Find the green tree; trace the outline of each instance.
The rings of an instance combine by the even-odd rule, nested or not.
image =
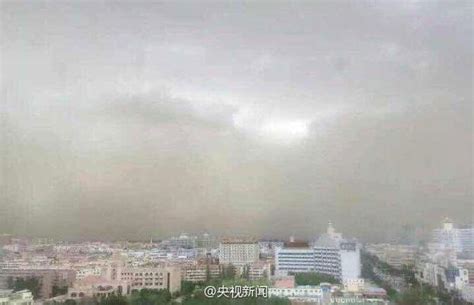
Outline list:
[[[72,299],[67,299],[64,303],[64,305],[77,305],[76,301]]]
[[[226,280],[229,279],[234,279],[235,277],[236,272],[235,268],[232,264],[228,264],[230,265],[225,266],[222,268],[222,272],[221,277]]]
[[[161,290],[153,289],[143,289],[138,292],[133,294],[130,299],[130,305],[160,305],[167,304],[171,299],[171,295],[169,291],[165,289],[159,289]]]
[[[63,295],[67,294],[68,287],[66,286],[60,286],[54,285],[52,288],[52,296],[54,297],[59,295]]]
[[[313,272],[310,272],[306,273],[296,273],[295,276],[295,281],[297,285],[311,285],[315,286],[320,284],[321,283],[331,283],[335,284],[340,282],[336,279],[336,278],[330,275],[319,273]]]
[[[244,279],[248,280],[250,279],[249,268],[251,268],[247,265],[246,264],[243,268],[242,275],[240,276]]]
[[[99,302],[99,305],[128,305],[127,299],[123,296],[121,295],[117,295],[113,294],[109,296],[101,298]]]
[[[209,282],[211,279],[210,267],[208,263],[206,266],[206,282]]]
[[[429,293],[424,291],[418,287],[414,287],[416,288],[411,288],[406,290],[406,291],[399,295],[396,301],[397,305],[432,305],[436,304],[436,302],[433,296]]]
[[[35,299],[38,298],[39,294],[40,294],[41,286],[39,279],[37,277],[17,278],[10,277],[7,281],[7,284],[9,289],[13,289],[15,291],[25,290],[26,289],[30,291]]]
[[[181,293],[184,295],[188,295],[192,294],[195,288],[196,284],[192,282],[188,281],[182,281],[181,284]]]

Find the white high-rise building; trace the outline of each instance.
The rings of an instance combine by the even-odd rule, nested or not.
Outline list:
[[[350,280],[359,278],[361,273],[360,250],[357,243],[344,240],[341,233],[336,232],[330,222],[326,233],[321,235],[319,239],[315,242],[313,246],[299,242],[287,243],[281,248],[277,249],[275,253],[276,269],[277,273],[281,275],[291,272],[316,272],[330,275],[342,280]]]
[[[474,256],[474,227],[456,228],[453,223],[450,219],[446,218],[443,222],[443,227],[440,229],[435,229],[433,232],[433,239],[436,244],[438,244],[441,249],[446,250],[452,250],[459,254],[464,254],[468,256]]]
[[[360,253],[360,249],[357,242],[347,241],[343,238],[341,233],[336,232],[331,222],[329,222],[326,233],[321,235],[314,245],[316,264],[316,272],[329,274],[343,280],[350,280],[359,278],[361,273]]]
[[[284,275],[290,272],[315,272],[315,254],[313,248],[310,247],[308,243],[304,242],[300,242],[290,241],[291,242],[284,243],[283,247],[276,248],[275,253],[275,269],[278,271],[276,272]]]
[[[360,250],[356,242],[344,242],[340,244],[341,268],[341,278],[344,280],[352,280],[360,278],[361,274],[361,269]]]

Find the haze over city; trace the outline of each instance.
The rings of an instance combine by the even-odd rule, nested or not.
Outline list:
[[[184,232],[207,232],[226,235],[249,235],[287,238],[289,234],[307,238],[325,230],[329,219],[346,235],[372,241],[396,239],[407,229],[422,235],[439,225],[446,216],[461,224],[473,223],[472,128],[472,1],[424,1],[402,2],[347,1],[308,3],[222,2],[149,2],[143,3],[96,1],[1,1],[1,43],[0,192],[0,233],[73,239],[101,238],[114,239],[160,238]]]

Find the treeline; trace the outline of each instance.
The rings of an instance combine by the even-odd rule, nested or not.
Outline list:
[[[30,291],[35,299],[39,296],[41,288],[41,284],[38,278],[36,277],[20,278],[8,277],[7,281],[7,285],[8,289],[11,289],[15,291],[28,290]]]
[[[255,298],[255,297],[235,299],[222,297],[220,298],[207,298],[202,292],[198,292],[190,296],[184,297],[182,301],[182,305],[289,305],[292,303],[287,299],[275,297],[265,298]]]
[[[58,302],[54,301],[46,302],[45,305],[166,305],[171,303],[172,297],[169,291],[165,289],[143,289],[139,291],[133,291],[131,295],[126,296],[115,294],[105,297],[88,297],[82,298],[77,300],[69,299],[64,302]]]
[[[320,273],[312,272],[309,272],[305,273],[297,273],[293,274],[295,277],[295,281],[296,285],[307,285],[316,286],[321,284],[322,283],[338,284],[341,282],[340,281],[336,279],[336,278],[330,275]]]
[[[31,276],[26,278],[18,277],[19,278],[9,277],[7,280],[7,285],[8,289],[11,289],[15,291],[28,290],[30,291],[35,299],[39,297],[42,286],[40,281],[38,277]],[[66,294],[68,287],[66,286],[58,286],[54,285],[52,288],[52,297]]]
[[[389,265],[387,264],[386,268],[382,269],[381,261],[376,257],[366,252],[361,252],[361,259],[362,266],[361,275],[363,279],[369,279],[373,282],[378,286],[386,290],[388,298],[391,300],[395,299],[397,295],[397,291],[391,287],[388,283],[384,282],[374,271],[375,267],[379,268],[383,270],[391,270]]]
[[[186,285],[183,285],[183,289],[181,293],[172,296],[167,290],[162,290],[142,289],[141,291],[133,293],[129,296],[116,295],[114,294],[107,297],[97,298],[83,298],[77,301],[70,299],[62,303],[58,302],[46,302],[45,305],[176,305],[180,304],[185,305],[291,305],[289,300],[275,297],[267,298],[257,298],[253,297],[237,299],[233,299],[221,297],[208,298],[204,294],[201,286],[194,286],[186,291]]]

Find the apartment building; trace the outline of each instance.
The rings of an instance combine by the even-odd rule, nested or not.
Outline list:
[[[271,264],[266,262],[260,262],[254,263],[246,266],[243,268],[246,268],[246,272],[248,273],[248,279],[253,281],[258,280],[265,279],[269,279],[271,271]]]
[[[228,239],[221,241],[219,247],[219,264],[231,264],[237,266],[241,266],[254,263],[258,261],[260,252],[259,250],[259,246],[256,240],[252,239]]]
[[[220,265],[216,264],[190,264],[182,267],[182,277],[184,281],[197,282],[204,282],[209,279],[218,278],[221,272]]]
[[[175,266],[140,267],[128,266],[122,262],[112,262],[107,268],[105,276],[106,279],[112,281],[125,281],[129,282],[132,290],[140,290],[145,288],[152,289],[166,289],[172,293],[181,290],[181,271],[179,267]]]

